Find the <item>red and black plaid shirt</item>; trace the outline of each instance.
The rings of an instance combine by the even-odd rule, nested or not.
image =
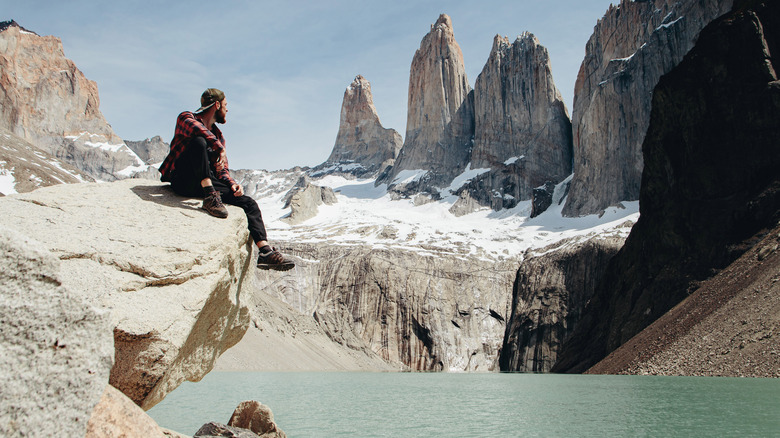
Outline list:
[[[171,180],[171,176],[175,169],[175,163],[186,147],[192,137],[201,136],[206,139],[207,145],[213,153],[209,154],[211,167],[217,178],[232,186],[236,183],[229,174],[227,158],[225,152],[225,140],[219,128],[214,123],[210,130],[192,112],[186,111],[178,115],[174,137],[171,142],[169,153],[159,168],[161,175],[161,181],[167,182]],[[219,164],[216,159],[222,155],[222,160]]]

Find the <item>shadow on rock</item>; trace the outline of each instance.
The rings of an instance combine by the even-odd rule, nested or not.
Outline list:
[[[140,198],[146,201],[150,201],[164,206],[181,208],[187,210],[199,210],[202,203],[202,199],[184,197],[175,193],[169,184],[161,185],[140,185],[132,187],[130,190]]]

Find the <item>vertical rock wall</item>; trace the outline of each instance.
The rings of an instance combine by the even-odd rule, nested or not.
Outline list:
[[[605,236],[593,238],[582,243],[560,242],[553,248],[544,248],[541,255],[527,254],[517,274],[513,289],[512,305],[499,362],[501,371],[534,372],[549,372],[556,360],[559,350],[576,326],[587,303],[610,260],[624,244],[624,238]]]
[[[622,0],[618,6],[611,6],[604,16],[597,24],[586,46],[586,54],[577,77],[572,117],[574,149],[574,176],[564,213],[568,216],[578,216],[596,213],[621,201],[638,199],[643,165],[641,146],[649,123],[652,91],[661,76],[671,70],[693,46],[701,29],[715,18],[727,12],[731,8],[732,0],[672,0],[634,1]]]

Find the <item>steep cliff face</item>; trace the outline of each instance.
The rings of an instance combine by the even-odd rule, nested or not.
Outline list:
[[[279,297],[304,314],[313,314],[318,323],[334,341],[370,355],[377,355],[390,363],[401,363],[416,371],[480,371],[497,370],[497,359],[504,333],[509,304],[511,283],[516,267],[516,262],[481,261],[475,258],[465,259],[454,254],[371,248],[367,246],[286,244],[281,245],[287,253],[300,256],[302,260],[295,273],[270,273],[267,280]]]
[[[574,149],[574,177],[564,213],[570,217],[596,213],[621,201],[638,199],[643,165],[641,146],[649,124],[652,91],[661,76],[671,70],[693,46],[701,29],[715,18],[730,10],[732,1],[686,1],[672,0],[636,1],[622,0],[618,6],[612,6],[597,24],[586,46],[586,53],[577,78],[572,116]]]
[[[571,174],[572,150],[571,123],[560,93],[554,83],[548,53],[533,34],[525,33],[510,44],[508,38],[496,36],[488,61],[476,81],[474,92],[475,120],[475,135],[470,168],[491,170],[475,178],[464,188],[483,205],[497,209],[513,207],[518,201],[532,199],[533,189],[548,183],[557,184]]]
[[[199,209],[200,201],[177,197],[167,185],[134,179],[109,183],[62,184],[0,199],[0,214],[6,227],[40,241],[60,262],[59,278],[63,286],[108,316],[115,352],[109,382],[144,409],[152,407],[185,380],[198,381],[210,370],[218,356],[241,339],[249,324],[248,308],[240,301],[241,293],[253,284],[251,250],[245,217],[240,209],[229,206],[230,218],[218,220]]]
[[[641,216],[620,253],[614,257],[572,337],[562,350],[554,371],[581,372],[628,340],[686,297],[704,279],[726,266],[754,243],[749,239],[761,230],[776,226],[780,209],[780,150],[776,145],[780,134],[780,86],[776,54],[780,47],[780,3],[743,2],[733,13],[719,19],[702,31],[696,45],[679,65],[661,79],[654,92],[650,125],[643,145],[644,165],[640,198]]]
[[[131,176],[134,172],[145,168],[144,164],[123,142],[114,132],[100,112],[97,85],[86,78],[73,62],[65,57],[61,41],[53,36],[43,37],[25,30],[13,23],[0,32],[0,126],[35,145],[57,158],[65,161],[95,178],[110,181],[118,178]]]
[[[545,248],[527,253],[515,279],[511,310],[499,362],[501,371],[536,372],[549,372],[557,358],[558,351],[577,325],[587,302],[591,297],[610,260],[624,244],[624,237],[604,235],[582,242],[560,242],[552,248]]]
[[[369,81],[359,74],[345,91],[341,111],[339,130],[333,150],[325,163],[313,169],[312,174],[316,175],[321,173],[339,171],[362,177],[375,176],[389,166],[393,165],[403,142],[399,133],[393,129],[387,129],[382,126],[374,104]]]
[[[450,17],[442,14],[422,41],[413,58],[410,73],[407,122],[404,144],[393,168],[383,181],[397,185],[400,191],[405,185],[415,191],[425,191],[436,185],[445,186],[466,167],[471,148],[474,131],[474,115],[473,98],[466,74],[461,50],[454,37],[454,31]],[[423,170],[428,172],[424,178],[415,180],[415,184],[405,184],[395,180],[403,170]]]

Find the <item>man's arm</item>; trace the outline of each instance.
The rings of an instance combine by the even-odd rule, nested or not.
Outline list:
[[[225,150],[224,144],[199,120],[195,117],[193,113],[185,112],[179,116],[177,130],[179,132],[185,137],[189,138],[195,136],[201,136],[205,138],[208,146],[213,152],[223,154]]]

